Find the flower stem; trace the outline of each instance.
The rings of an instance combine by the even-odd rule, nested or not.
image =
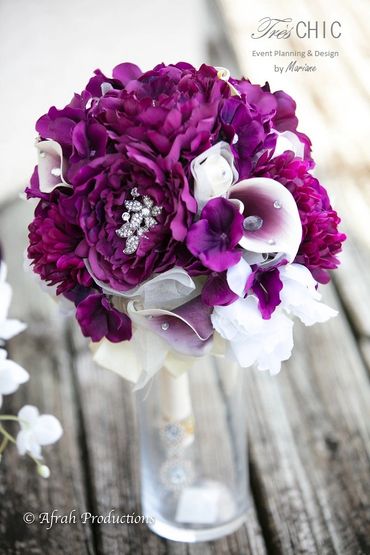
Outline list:
[[[2,454],[3,453],[9,441],[9,439],[8,438],[4,436],[0,446],[0,458]]]
[[[11,415],[0,415],[0,421],[20,421],[20,420],[17,416]]]
[[[0,424],[0,433],[3,434],[5,440],[6,437],[7,441],[9,441],[13,443],[16,443],[16,441],[14,437],[6,431],[4,427]]]
[[[15,445],[16,441],[15,438],[9,433],[5,429],[0,423],[0,433],[4,436],[0,446],[0,455],[2,454],[6,447],[8,442],[14,443]],[[34,462],[37,466],[41,468],[42,464],[39,460],[29,453],[26,454],[34,461]],[[0,417],[3,420],[19,420],[17,417],[3,418]]]

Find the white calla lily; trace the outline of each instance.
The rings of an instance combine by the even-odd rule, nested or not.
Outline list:
[[[179,375],[188,368],[196,358],[208,353],[212,348],[212,340],[213,330],[209,317],[211,309],[202,303],[199,297],[190,300],[173,311],[160,308],[143,308],[140,300],[130,300],[127,305],[127,312],[133,323],[133,335],[130,341],[114,344],[104,339],[97,345],[92,346],[94,353],[94,360],[104,367],[112,370],[135,383],[137,389],[144,386],[151,377],[163,367],[167,368],[173,375]]]
[[[38,151],[38,164],[39,186],[41,192],[46,193],[51,193],[56,188],[62,186],[71,187],[71,185],[67,183],[64,177],[65,169],[65,162],[63,156],[62,146],[57,142],[53,140],[44,140],[36,143],[36,147]]]
[[[191,171],[194,178],[194,195],[198,205],[198,211],[200,212],[204,205],[212,198],[226,195],[232,184],[238,180],[238,173],[235,167],[234,158],[229,145],[225,142],[221,141],[210,148],[195,158],[191,164]]]
[[[244,204],[244,233],[239,245],[248,251],[258,253],[283,253],[288,262],[294,260],[299,247],[302,235],[302,228],[297,206],[293,197],[286,187],[273,179],[256,177],[242,181],[232,186],[229,192],[229,199],[237,199]]]
[[[281,303],[282,308],[300,319],[306,326],[310,326],[316,323],[322,323],[337,315],[337,311],[321,302],[321,296],[317,289],[317,284],[309,270],[305,266],[298,264],[291,264],[279,268],[280,279],[283,283],[283,287],[280,293]]]

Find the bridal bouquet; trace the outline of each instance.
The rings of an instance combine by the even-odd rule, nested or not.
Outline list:
[[[331,206],[327,191],[313,175],[310,138],[297,130],[296,103],[284,91],[271,92],[268,84],[261,86],[233,78],[226,69],[203,65],[197,69],[183,62],[171,66],[162,64],[145,73],[129,62],[114,67],[112,78],[97,70],[84,89],[63,110],[52,107],[36,123],[38,162],[26,195],[38,199],[34,219],[30,225],[28,254],[35,272],[48,284],[56,287],[56,294],[72,301],[82,333],[91,339],[96,361],[142,386],[161,366],[178,375],[188,368],[194,358],[210,353],[234,359],[243,367],[254,365],[276,374],[293,349],[293,317],[298,317],[306,326],[325,321],[337,313],[321,302],[317,284],[329,282],[329,270],[336,269],[344,235],[338,231],[339,217]]]

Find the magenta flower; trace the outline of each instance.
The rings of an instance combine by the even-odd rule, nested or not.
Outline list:
[[[56,191],[49,203],[41,201],[35,211],[35,216],[29,227],[29,240],[28,255],[32,262],[33,270],[45,281],[50,285],[57,285],[57,294],[66,293],[79,286],[88,287],[93,284],[91,277],[87,271],[83,260],[87,255],[88,249],[81,229],[69,221],[61,211],[63,195]]]
[[[258,299],[258,307],[262,315],[263,319],[270,319],[277,306],[281,303],[280,292],[283,288],[283,284],[280,278],[278,268],[273,268],[266,271],[257,272],[255,278],[252,289]]]
[[[307,267],[311,272],[315,280],[321,283],[327,283],[330,279],[328,270],[334,269],[340,264],[336,255],[340,252],[346,236],[338,230],[340,219],[331,206],[327,192],[321,185],[308,171],[310,162],[295,158],[292,152],[287,152],[283,154],[270,160],[258,164],[256,168],[256,175],[271,178],[283,184],[293,196],[297,205],[302,226],[302,239],[294,261]]]
[[[188,247],[191,253],[199,258],[205,267],[218,272],[222,272],[239,261],[241,256],[241,250],[236,248],[243,234],[243,218],[236,207],[229,201],[221,197],[209,201],[203,209],[201,213],[200,220],[191,227],[188,233],[186,241]]]
[[[104,337],[113,342],[118,342],[130,339],[132,334],[131,327],[131,321],[127,315],[112,307],[108,299],[103,295],[99,293],[93,293],[85,298],[83,301],[78,304],[76,312],[76,317],[80,325],[82,331],[85,336],[89,337],[94,341],[99,341]]]
[[[226,277],[226,272],[221,273],[213,272],[212,271],[203,287],[202,294],[202,301],[209,306],[225,306],[235,302],[239,298],[237,294],[232,291],[228,285]]]

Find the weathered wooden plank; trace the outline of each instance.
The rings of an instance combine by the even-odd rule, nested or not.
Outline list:
[[[23,272],[23,255],[26,243],[26,222],[30,216],[32,207],[19,200],[3,209],[0,215],[0,235],[9,269],[9,279],[14,289],[12,314],[28,323],[28,330],[10,342],[9,349],[12,358],[27,368],[31,376],[30,382],[23,385],[17,393],[9,398],[4,409],[15,414],[23,404],[34,404],[44,413],[53,413],[61,420],[65,433],[59,443],[45,450],[45,460],[51,469],[51,476],[48,481],[37,476],[33,463],[25,457],[21,461],[14,447],[8,447],[0,468],[0,552],[5,555],[42,554],[49,553],[61,555],[90,554],[95,553],[90,525],[83,526],[77,518],[76,524],[66,525],[57,524],[47,531],[47,526],[37,523],[39,513],[57,510],[59,515],[68,514],[75,508],[77,516],[88,509],[85,487],[85,476],[80,445],[80,429],[70,368],[70,360],[65,343],[65,326],[58,313],[55,303],[43,292],[31,273]],[[28,510],[36,515],[36,523],[26,526],[22,517]]]
[[[269,539],[268,548],[272,553],[365,554],[370,553],[370,475],[369,471],[370,443],[370,393],[368,379],[349,327],[342,315],[328,323],[317,327],[302,329],[297,324],[295,353],[280,375],[273,379],[268,376],[251,373],[249,393],[252,479],[265,535]],[[335,300],[333,294],[327,294],[332,306]]]
[[[369,286],[370,278],[370,241],[369,228],[370,214],[369,201],[366,195],[366,188],[360,188],[354,182],[354,178],[336,179],[334,188],[334,180],[328,181],[335,192],[335,207],[343,218],[343,229],[347,235],[347,240],[340,256],[341,260],[341,266],[334,276],[335,281],[343,303],[348,313],[355,331],[359,335],[370,338],[370,290]]]

